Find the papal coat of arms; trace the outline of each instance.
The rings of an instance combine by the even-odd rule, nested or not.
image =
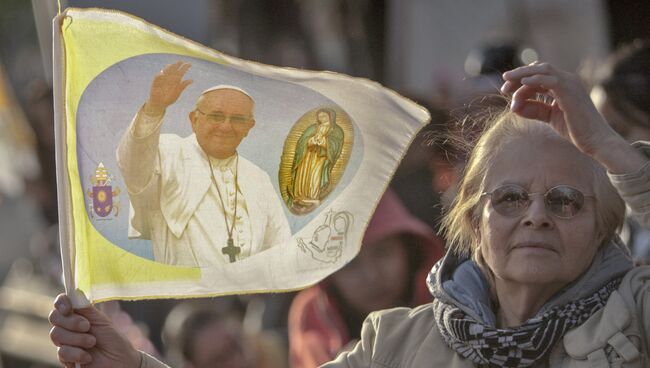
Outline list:
[[[89,204],[89,211],[92,217],[98,216],[102,218],[107,218],[110,214],[114,212],[114,216],[118,216],[120,207],[119,202],[114,200],[114,197],[118,196],[120,192],[119,188],[111,186],[111,178],[105,166],[100,162],[97,167],[94,175],[90,177],[92,188],[87,191],[88,196],[92,199],[92,203]]]

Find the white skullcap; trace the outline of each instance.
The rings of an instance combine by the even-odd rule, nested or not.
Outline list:
[[[238,87],[230,85],[226,85],[225,84],[221,85],[217,85],[209,88],[205,90],[200,94],[203,95],[210,92],[218,90],[222,90],[226,89],[235,90],[242,93],[247,96],[252,100],[253,100],[252,96],[242,89]]]

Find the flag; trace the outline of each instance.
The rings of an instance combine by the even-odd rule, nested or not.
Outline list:
[[[67,292],[94,301],[118,299],[175,298],[296,290],[314,284],[346,264],[358,253],[365,228],[381,196],[415,134],[430,120],[424,108],[373,81],[338,74],[269,66],[229,56],[173,34],[126,13],[108,10],[70,8],[54,19],[54,76],[60,233]]]

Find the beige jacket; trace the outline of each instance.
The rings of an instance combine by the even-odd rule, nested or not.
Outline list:
[[[650,330],[650,266],[634,268],[624,278],[618,290],[612,293],[605,307],[595,314],[581,326],[568,332],[552,351],[548,361],[536,367],[598,368],[613,367],[650,367],[648,356],[650,349],[648,334]],[[475,364],[466,360],[446,345],[437,328],[431,303],[414,309],[401,308],[373,313],[366,320],[362,329],[361,340],[352,351],[341,354],[335,361],[325,364],[321,368],[389,368],[426,367],[473,368]],[[605,351],[609,344],[613,348],[608,356]]]
[[[617,291],[612,293],[605,307],[596,313],[581,326],[568,332],[551,352],[549,360],[535,367],[583,368],[630,367],[650,367],[648,356],[650,349],[650,341],[648,334],[650,330],[650,266],[634,268],[627,273]],[[428,367],[475,368],[475,364],[466,360],[446,345],[436,326],[431,303],[413,309],[401,308],[377,312],[370,315],[363,325],[360,341],[352,351],[343,353],[334,361],[323,365],[322,368],[413,368]],[[168,366],[143,353],[143,360],[141,368],[163,368]]]

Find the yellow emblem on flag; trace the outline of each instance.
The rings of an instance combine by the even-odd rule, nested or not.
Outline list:
[[[343,174],[351,153],[354,138],[354,134],[350,119],[345,112],[331,107],[321,106],[309,111],[299,118],[285,140],[281,161],[279,175],[279,183],[283,201],[293,214],[302,215],[310,212],[317,208],[320,204],[336,186]]]

